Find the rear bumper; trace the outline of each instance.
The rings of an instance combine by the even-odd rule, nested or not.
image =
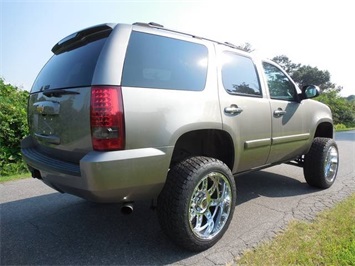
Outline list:
[[[44,183],[59,191],[75,195],[91,201],[100,202],[127,202],[139,200],[156,198],[160,192],[165,182],[173,149],[170,147],[158,149],[156,148],[148,148],[129,150],[105,152],[99,152],[93,151],[88,153],[80,160],[80,164],[76,164],[55,159],[39,152],[33,142],[31,137],[26,137],[21,144],[21,149],[23,157],[32,172],[34,177],[42,179]]]

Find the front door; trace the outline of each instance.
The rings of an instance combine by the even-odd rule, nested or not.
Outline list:
[[[295,85],[279,67],[270,62],[263,62],[263,67],[267,82],[270,98],[272,117],[272,144],[270,154],[267,162],[270,163],[289,160],[295,158],[304,148],[310,137],[310,130],[307,126],[307,122],[304,116],[307,113],[305,109],[307,106],[298,100],[298,93]]]

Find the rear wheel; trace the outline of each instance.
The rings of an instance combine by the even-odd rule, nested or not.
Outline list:
[[[338,169],[339,162],[339,158],[338,147],[333,139],[325,138],[314,138],[310,151],[305,155],[304,166],[304,175],[306,180],[309,185],[325,189],[330,187],[335,181]]]
[[[225,164],[218,160],[212,158],[202,157],[192,157],[181,162],[174,166],[169,172],[166,183],[158,199],[158,213],[159,221],[163,230],[170,239],[177,244],[187,249],[194,251],[202,251],[214,245],[223,235],[227,229],[232,218],[235,206],[236,195],[236,191],[234,178],[230,170]]]

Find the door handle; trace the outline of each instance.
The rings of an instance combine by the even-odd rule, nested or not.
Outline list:
[[[285,111],[281,108],[279,108],[273,112],[273,113],[275,117],[280,117],[284,115],[285,113],[286,115],[286,111]]]
[[[225,107],[224,110],[225,113],[231,115],[236,115],[242,112],[243,110],[243,109],[234,104],[233,104],[229,107]]]

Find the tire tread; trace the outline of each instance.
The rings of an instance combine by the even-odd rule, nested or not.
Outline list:
[[[199,240],[192,235],[192,231],[189,235],[190,228],[187,223],[182,222],[183,219],[189,219],[181,216],[185,215],[180,210],[186,210],[189,204],[188,200],[191,186],[194,182],[195,176],[202,170],[206,170],[212,165],[217,165],[229,172],[233,179],[231,185],[235,195],[235,186],[234,179],[229,169],[225,164],[218,160],[213,158],[199,156],[189,158],[179,163],[170,169],[165,185],[158,198],[158,216],[161,227],[169,238],[178,245],[192,251],[201,251],[210,247],[216,243],[223,234],[223,233],[214,240],[209,242]],[[232,204],[230,219],[233,215],[234,208],[234,204]],[[232,201],[236,201],[234,196]],[[228,227],[227,223],[224,227]]]
[[[334,145],[337,149],[337,146],[334,140],[329,138],[322,138],[318,137],[313,140],[313,142],[309,152],[305,155],[304,168],[303,166],[304,172],[304,176],[308,184],[312,186],[317,187],[324,189],[328,188],[333,184],[326,181],[325,177],[324,166],[323,162],[324,162],[326,154],[330,146]]]

